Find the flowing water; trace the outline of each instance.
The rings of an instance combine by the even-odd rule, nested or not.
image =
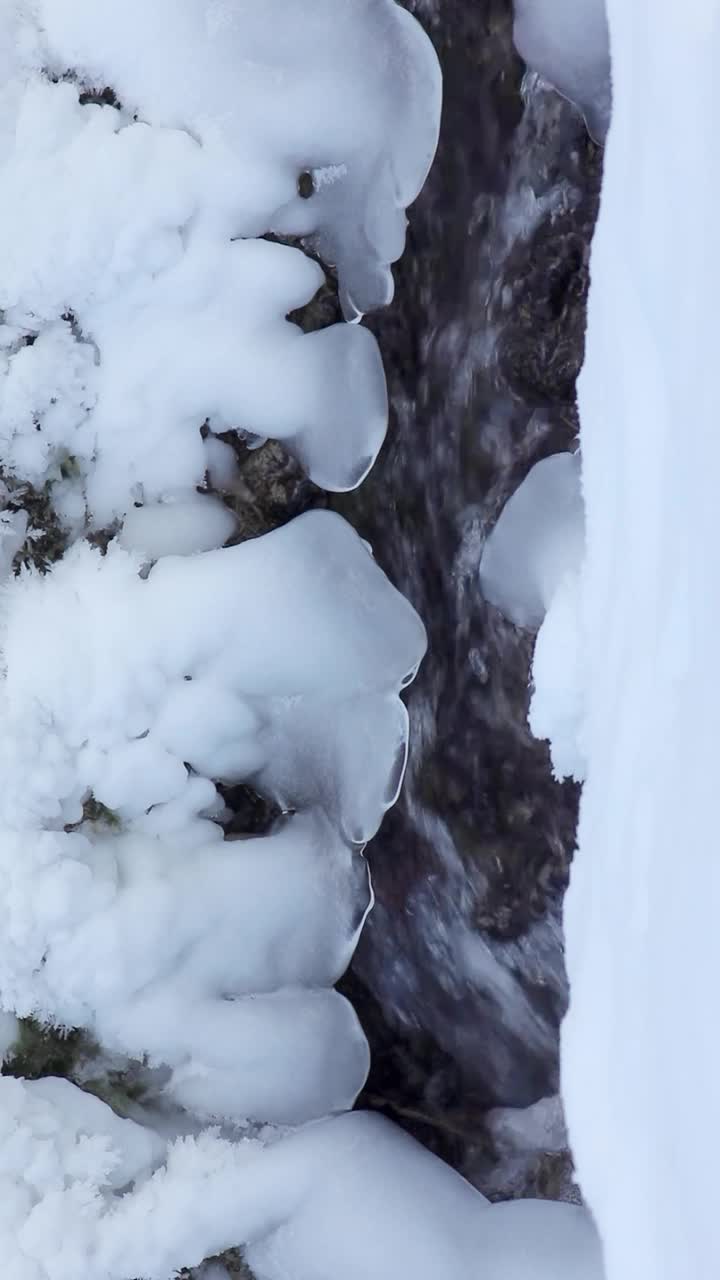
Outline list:
[[[524,1106],[557,1089],[557,1030],[566,999],[560,908],[572,853],[578,796],[575,786],[553,782],[546,748],[532,739],[526,721],[532,637],[513,628],[481,599],[476,575],[483,543],[504,503],[537,459],[573,447],[577,426],[573,386],[582,359],[588,256],[600,178],[600,155],[574,108],[524,70],[512,47],[510,0],[411,0],[410,7],[429,31],[444,67],[445,101],[440,149],[425,190],[411,212],[407,251],[396,272],[395,304],[370,320],[384,355],[393,410],[388,440],[372,474],[358,491],[335,502],[369,541],[392,581],[417,607],[429,630],[429,654],[408,698],[412,729],[411,755],[402,797],[368,851],[377,899],[345,986],[362,1018],[374,1053],[371,1077],[360,1103],[391,1115],[472,1177],[486,1144],[482,1114],[493,1104]]]

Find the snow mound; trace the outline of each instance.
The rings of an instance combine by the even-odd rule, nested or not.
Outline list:
[[[254,542],[192,557],[165,557],[143,578],[133,556],[113,545],[105,556],[79,543],[47,574],[26,573],[6,586],[0,756],[6,788],[0,807],[0,894],[8,909],[0,950],[0,991],[8,1008],[89,1029],[108,1047],[172,1067],[170,1092],[199,1114],[293,1123],[350,1106],[367,1075],[367,1047],[352,1008],[330,988],[347,966],[372,898],[365,865],[353,848],[371,837],[400,786],[407,747],[407,714],[397,694],[418,667],[425,645],[424,630],[413,610],[388,583],[363,542],[338,515],[315,511]],[[226,841],[208,816],[221,808],[213,780],[249,781],[287,810],[302,810],[261,840]],[[81,819],[89,795],[120,827],[111,831]]]
[[[560,453],[541,460],[531,469],[522,483],[506,504],[485,546],[480,563],[480,582],[484,596],[518,626],[536,629],[542,621],[564,576],[578,568],[583,555],[584,539],[584,511],[580,486],[580,459],[578,454]]]
[[[158,1146],[139,1125],[113,1117],[108,1108],[61,1080],[26,1083],[2,1078],[0,1085],[3,1143],[0,1236],[6,1268],[14,1280],[71,1280],[80,1274],[92,1280],[168,1279],[179,1270],[241,1244],[258,1280],[338,1280],[396,1280],[400,1276],[432,1280],[602,1280],[598,1241],[587,1213],[571,1205],[521,1201],[492,1207],[455,1172],[381,1117],[361,1112],[314,1124],[286,1137],[232,1142],[210,1133],[172,1143],[160,1168]],[[40,1162],[32,1145],[41,1140],[44,1159]],[[358,1230],[359,1216],[374,1229]]]
[[[585,116],[589,130],[598,141],[604,141],[610,122],[612,95],[610,75],[610,52],[605,0],[514,0],[515,15],[514,36],[516,46],[522,58],[553,85],[559,92],[577,105]]]
[[[383,442],[387,418],[385,380],[377,345],[369,331],[341,323],[307,335],[286,317],[311,299],[325,279],[320,266],[295,248],[256,239],[270,231],[302,237],[338,269],[348,316],[389,301],[393,289],[389,265],[404,249],[405,211],[424,181],[437,142],[441,78],[432,47],[416,21],[392,0],[308,0],[300,12],[293,0],[267,0],[262,4],[197,0],[133,0],[119,7],[110,0],[21,0],[1,14],[7,74],[0,99],[0,176],[5,197],[0,212],[0,433],[4,466],[37,486],[53,480],[68,455],[77,469],[76,481],[97,527],[123,516],[135,501],[156,502],[169,492],[191,492],[205,479],[213,434],[233,429],[284,440],[319,485],[340,491],[361,483]]]

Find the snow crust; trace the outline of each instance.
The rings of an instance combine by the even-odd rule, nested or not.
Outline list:
[[[604,141],[609,126],[612,100],[609,40],[605,0],[514,0],[515,19],[514,38],[519,53],[528,64],[554,85],[559,92],[580,107],[586,118],[588,128],[597,140]]]

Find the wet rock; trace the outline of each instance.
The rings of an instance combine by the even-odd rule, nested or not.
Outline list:
[[[238,518],[238,528],[230,543],[238,543],[271,531],[311,508],[327,506],[326,494],[308,479],[297,462],[278,441],[267,441],[257,448],[250,447],[242,432],[229,431],[218,437],[235,448],[238,461],[238,473],[231,492],[222,493],[224,500]]]
[[[371,1044],[374,1065],[360,1104],[386,1111],[481,1185],[487,1167],[476,1154],[488,1150],[484,1116],[491,1105],[527,1106],[558,1087],[558,1027],[566,1002],[560,910],[574,843],[578,789],[552,780],[546,747],[532,738],[527,723],[532,637],[516,629],[481,599],[477,569],[485,539],[506,500],[539,458],[572,447],[577,428],[573,385],[583,357],[588,250],[598,200],[601,154],[571,106],[523,68],[513,49],[510,0],[410,0],[408,5],[425,24],[444,64],[445,102],[440,151],[425,189],[411,212],[407,252],[396,268],[396,302],[368,320],[383,352],[392,405],[389,438],[371,475],[357,492],[331,500],[372,544],[380,564],[421,613],[431,645],[418,679],[408,692],[413,739],[404,793],[368,850],[377,900],[344,988],[354,1001]]]

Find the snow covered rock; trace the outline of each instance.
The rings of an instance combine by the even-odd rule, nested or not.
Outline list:
[[[480,566],[480,581],[484,596],[518,626],[537,628],[545,615],[560,583],[566,574],[577,569],[582,558],[584,542],[584,512],[580,487],[580,459],[578,454],[560,453],[546,458],[535,464],[505,506],[484,548]]]
[[[398,1275],[433,1280],[601,1280],[599,1245],[588,1214],[574,1206],[523,1201],[492,1207],[458,1175],[381,1117],[362,1112],[311,1125],[286,1137],[230,1142],[210,1133],[172,1143],[165,1163],[153,1174],[160,1152],[149,1134],[133,1122],[117,1120],[105,1105],[60,1080],[26,1083],[4,1079],[0,1081],[2,1207],[0,1229],[5,1265],[14,1280],[70,1280],[79,1273],[91,1280],[128,1280],[141,1274],[151,1280],[167,1280],[180,1269],[242,1244],[257,1280],[338,1280],[397,1280]]]
[[[240,430],[284,440],[319,485],[343,491],[362,481],[383,442],[387,418],[385,383],[378,347],[369,331],[341,324],[306,335],[285,317],[310,299],[325,279],[321,268],[297,249],[257,239],[270,230],[304,237],[339,271],[342,295],[350,316],[388,301],[393,291],[389,265],[404,249],[405,208],[418,194],[434,152],[439,122],[440,75],[433,49],[418,24],[393,0],[312,0],[299,11],[291,0],[249,4],[178,0],[117,6],[110,0],[52,0],[35,5],[25,1],[0,13],[6,62],[0,134],[0,176],[6,196],[0,215],[0,430],[4,465],[36,485],[54,480],[59,457],[72,456],[92,521],[101,527],[126,514],[135,499],[156,502],[169,492],[201,485],[212,458],[199,429]],[[301,173],[311,174],[311,192],[297,191]]]
[[[0,753],[7,790],[0,815],[0,896],[8,908],[0,948],[0,991],[8,1008],[91,1029],[105,1046],[172,1068],[171,1094],[202,1115],[296,1122],[351,1106],[369,1066],[366,1043],[350,1005],[330,989],[348,964],[372,898],[365,864],[353,848],[370,838],[399,789],[407,747],[407,714],[397,694],[416,670],[425,646],[424,630],[413,610],[391,587],[363,543],[339,515],[311,512],[260,540],[192,557],[164,557],[142,578],[135,558],[114,544],[105,556],[80,543],[46,575],[24,574],[7,587],[2,645],[6,670],[0,693],[4,714]],[[214,779],[249,780],[296,815],[262,839],[226,843],[209,816],[219,808]],[[119,831],[78,824],[88,795],[114,815]]]
[[[597,140],[604,141],[610,122],[612,97],[609,42],[605,0],[514,0],[515,15],[514,38],[519,52],[526,62],[583,111],[590,131]]]
[[[614,99],[599,220],[593,245],[586,360],[578,387],[588,551],[581,572],[580,609],[583,640],[584,745],[587,762],[576,853],[565,913],[571,1000],[562,1040],[563,1093],[579,1179],[603,1237],[608,1280],[674,1280],[714,1276],[720,1269],[716,1195],[716,1137],[720,1129],[715,1002],[718,965],[717,742],[720,702],[715,655],[720,600],[717,558],[718,393],[714,312],[720,282],[716,242],[718,152],[716,67],[720,43],[716,6],[700,6],[684,13],[669,5],[645,6],[609,0]]]

